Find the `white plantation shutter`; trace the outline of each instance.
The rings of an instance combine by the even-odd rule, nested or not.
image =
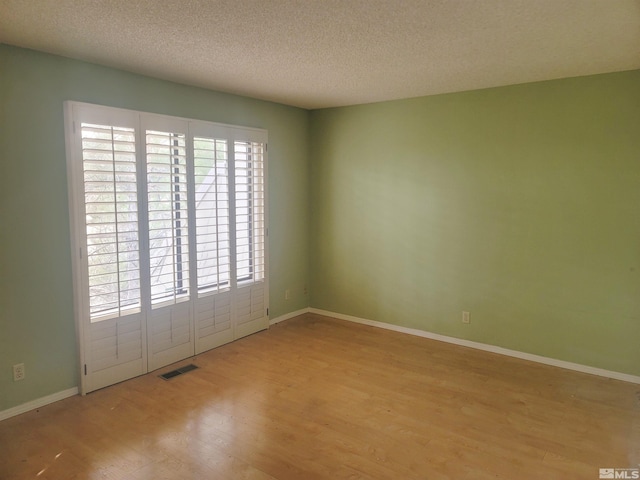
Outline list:
[[[200,137],[194,137],[194,173],[196,194],[195,203],[196,228],[197,268],[197,281],[199,297],[211,292],[224,290],[230,288],[230,242],[228,164],[228,142],[224,140]]]
[[[234,142],[235,152],[234,168],[235,182],[236,251],[236,276],[238,283],[259,281],[264,278],[265,260],[265,234],[264,147],[263,143],[249,142]]]
[[[231,277],[231,243],[229,183],[229,140],[197,135],[193,140],[196,229],[197,267],[197,285],[198,293],[195,312],[196,330],[196,354],[233,340]]]
[[[74,281],[74,301],[82,370],[81,392],[85,393],[161,367],[268,327],[268,312],[266,192],[266,131],[71,102],[65,104]]]
[[[235,338],[233,329],[232,298],[231,291],[227,290],[219,293],[210,293],[201,297],[196,300],[195,314],[196,320],[196,352],[197,354],[223,344],[230,342]]]
[[[189,181],[187,171],[187,134],[159,128],[178,128],[187,127],[181,123],[167,120],[155,120],[151,117],[145,120],[145,150],[148,229],[148,253],[151,311],[147,316],[149,363],[151,370],[180,360],[193,354],[194,341],[190,295],[189,229],[191,213],[188,205]]]
[[[259,142],[243,141],[235,141],[234,147],[235,228],[236,268],[236,278],[237,286],[235,298],[235,309],[236,335],[240,337],[259,331],[268,320],[265,314],[267,303],[267,291],[265,281],[265,243],[266,239],[264,171],[264,144]]]
[[[106,321],[95,324],[91,330],[91,346],[92,358],[91,369],[92,373],[102,372],[112,367],[129,363],[141,359],[142,355],[141,329],[140,314],[119,318],[115,321]]]
[[[151,300],[154,305],[170,303],[189,299],[189,253],[187,193],[186,152],[185,135],[147,130],[146,135],[148,208],[149,222],[149,248],[151,291]]]
[[[127,113],[98,111],[79,104],[66,109],[69,160],[70,214],[73,238],[74,303],[77,321],[83,374],[81,384],[84,393],[146,372],[146,357],[142,316],[143,306],[140,265],[141,253],[138,170],[137,159],[137,134],[133,117]]]
[[[134,129],[82,123],[81,127],[84,192],[89,293],[89,307],[91,322],[122,315],[126,309],[130,313],[140,310],[140,284],[136,162]]]

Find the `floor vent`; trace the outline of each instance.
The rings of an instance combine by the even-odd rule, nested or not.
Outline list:
[[[169,372],[159,375],[159,376],[165,380],[168,380],[172,378],[188,372],[194,370],[198,368],[196,365],[190,364],[185,366]]]

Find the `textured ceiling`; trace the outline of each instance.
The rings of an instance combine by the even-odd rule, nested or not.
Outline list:
[[[0,42],[75,58],[182,83],[308,108],[348,105],[640,68],[640,0],[0,0]]]

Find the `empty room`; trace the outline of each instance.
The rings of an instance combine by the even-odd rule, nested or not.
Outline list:
[[[240,479],[263,480],[364,479],[640,479],[640,0],[209,0],[0,0],[0,479]]]

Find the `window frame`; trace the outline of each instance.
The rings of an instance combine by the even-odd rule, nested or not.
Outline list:
[[[76,130],[82,126],[76,125],[73,109],[88,109],[93,123],[107,126],[133,128],[135,137],[136,175],[145,177],[137,184],[148,182],[146,137],[149,131],[160,131],[185,134],[187,190],[186,197],[179,201],[186,201],[189,214],[187,229],[189,242],[185,260],[191,269],[187,285],[183,287],[187,292],[187,299],[214,294],[224,288],[232,288],[256,282],[268,282],[268,163],[267,159],[268,145],[268,134],[266,130],[133,110],[72,101],[66,101],[65,106],[65,121],[67,128],[65,139],[68,154],[67,171],[70,183],[68,191],[70,217],[72,257],[74,261],[74,291],[81,292],[74,301],[75,309],[91,319],[88,309],[88,288],[82,260],[87,254],[85,213],[86,203],[77,203],[84,195],[83,178],[79,178],[77,166],[72,163],[84,161],[78,157]],[[214,284],[198,285],[198,276],[194,162],[194,142],[196,138],[227,141],[227,175],[230,253],[228,279]],[[261,181],[264,224],[262,277],[256,280],[253,272],[240,278],[237,274],[237,253],[235,191],[235,143],[262,144],[263,174]],[[148,188],[138,189],[138,222],[138,232],[146,232],[139,237],[141,286],[141,296],[142,310],[155,307],[156,301],[151,303],[149,260],[149,227]],[[256,253],[251,248],[249,264],[253,265]],[[183,125],[182,132],[178,132],[173,126],[177,123]],[[251,223],[249,235],[252,241],[255,226]],[[105,315],[105,319],[115,315]],[[156,302],[160,306],[165,302]]]

